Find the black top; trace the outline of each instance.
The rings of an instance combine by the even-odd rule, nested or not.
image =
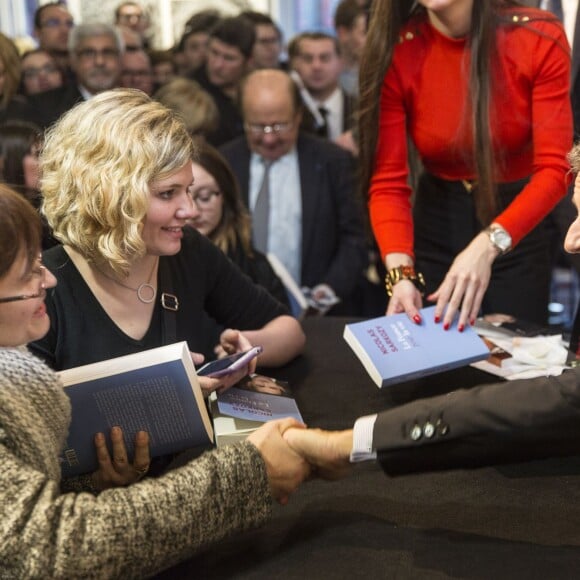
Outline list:
[[[217,86],[211,83],[207,75],[205,66],[202,66],[189,76],[190,78],[198,82],[205,91],[207,91],[214,101],[219,111],[219,123],[217,129],[207,135],[208,142],[214,146],[217,147],[235,138],[244,134],[243,125],[243,119],[238,104],[227,95]]]
[[[227,255],[244,273],[250,277],[253,282],[265,288],[273,297],[289,308],[289,302],[286,290],[280,278],[277,276],[265,255],[252,247],[253,256],[251,257],[243,250],[239,241],[235,249],[231,249]]]
[[[286,313],[285,309],[262,288],[255,285],[212,243],[192,229],[186,228],[180,252],[173,256],[162,256],[159,261],[166,263],[172,279],[172,292],[179,299],[179,309],[176,315],[176,341],[187,340],[190,350],[212,358],[213,340],[203,332],[203,319],[206,313],[223,325],[243,330],[259,328],[278,316]],[[30,349],[57,370],[61,370],[161,346],[163,342],[162,308],[158,297],[149,329],[142,340],[135,340],[125,334],[108,316],[62,247],[58,245],[44,253],[43,258],[45,264],[58,279],[58,285],[47,293],[46,303],[51,322],[50,330],[43,339],[30,344]],[[158,278],[158,296],[165,290]]]

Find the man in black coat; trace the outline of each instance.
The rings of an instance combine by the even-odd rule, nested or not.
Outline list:
[[[365,266],[365,247],[361,221],[361,209],[355,198],[355,177],[353,160],[350,154],[327,140],[301,133],[299,129],[301,118],[301,99],[293,82],[285,71],[271,69],[251,72],[242,87],[242,107],[246,135],[227,144],[221,150],[238,178],[244,200],[253,215],[254,241],[258,249],[275,254],[286,267],[298,284],[312,288],[322,285],[329,286],[342,301],[344,311],[351,311],[353,305],[349,304],[353,290]],[[256,206],[266,173],[265,165],[269,165],[269,200],[268,233],[264,248],[256,240]]]

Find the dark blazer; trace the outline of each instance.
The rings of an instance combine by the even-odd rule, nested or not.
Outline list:
[[[191,79],[199,83],[204,90],[211,96],[219,112],[218,127],[213,131],[207,135],[207,141],[214,146],[217,147],[231,140],[244,134],[243,123],[243,119],[238,105],[218,87],[212,84],[207,76],[206,67],[203,66],[190,75]]]
[[[28,97],[28,100],[33,110],[30,120],[44,129],[51,125],[60,118],[60,116],[66,112],[79,102],[83,101],[83,97],[76,84],[67,85]]]
[[[373,439],[380,463],[386,472],[393,475],[413,472],[474,467],[539,459],[555,456],[580,455],[580,367],[565,371],[559,377],[544,377],[484,385],[468,390],[460,390],[440,396],[416,401],[380,413],[375,424]],[[578,346],[580,312],[576,317],[571,345]]]
[[[354,115],[357,108],[357,102],[355,98],[348,94],[343,90],[341,90],[343,97],[343,106],[342,131],[343,132],[350,130],[355,126],[355,119]],[[313,134],[321,136],[325,136],[317,126],[314,117],[308,108],[309,107],[304,106],[301,124],[301,129]]]
[[[329,141],[301,133],[297,141],[302,203],[302,275],[301,284],[311,287],[319,283],[327,283],[343,300],[349,297],[365,266],[365,240],[362,229],[361,208],[355,198],[355,184],[354,161],[349,153]],[[222,146],[221,151],[230,164],[239,182],[244,202],[248,205],[249,173],[251,153],[244,136]]]

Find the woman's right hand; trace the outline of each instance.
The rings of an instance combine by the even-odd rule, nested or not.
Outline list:
[[[402,279],[393,286],[393,295],[390,297],[386,313],[387,315],[405,312],[410,319],[418,325],[421,321],[419,310],[422,306],[422,298],[420,292],[411,281]]]
[[[247,375],[255,370],[255,361],[253,369],[248,365],[237,371],[219,378],[212,378],[205,376],[198,376],[198,380],[204,397],[208,397],[213,391],[223,392],[241,380]],[[195,366],[197,367],[201,365],[205,360],[203,355],[199,353],[190,352],[191,356]]]

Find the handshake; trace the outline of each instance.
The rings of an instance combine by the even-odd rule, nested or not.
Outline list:
[[[318,429],[309,429],[294,419],[283,419],[266,423],[246,439],[256,446],[264,460],[272,496],[284,506],[288,501],[289,495],[295,491],[303,481],[310,477],[321,477],[327,479],[337,479],[347,474],[350,467],[349,459],[352,447],[352,430],[338,431],[326,431]]]

